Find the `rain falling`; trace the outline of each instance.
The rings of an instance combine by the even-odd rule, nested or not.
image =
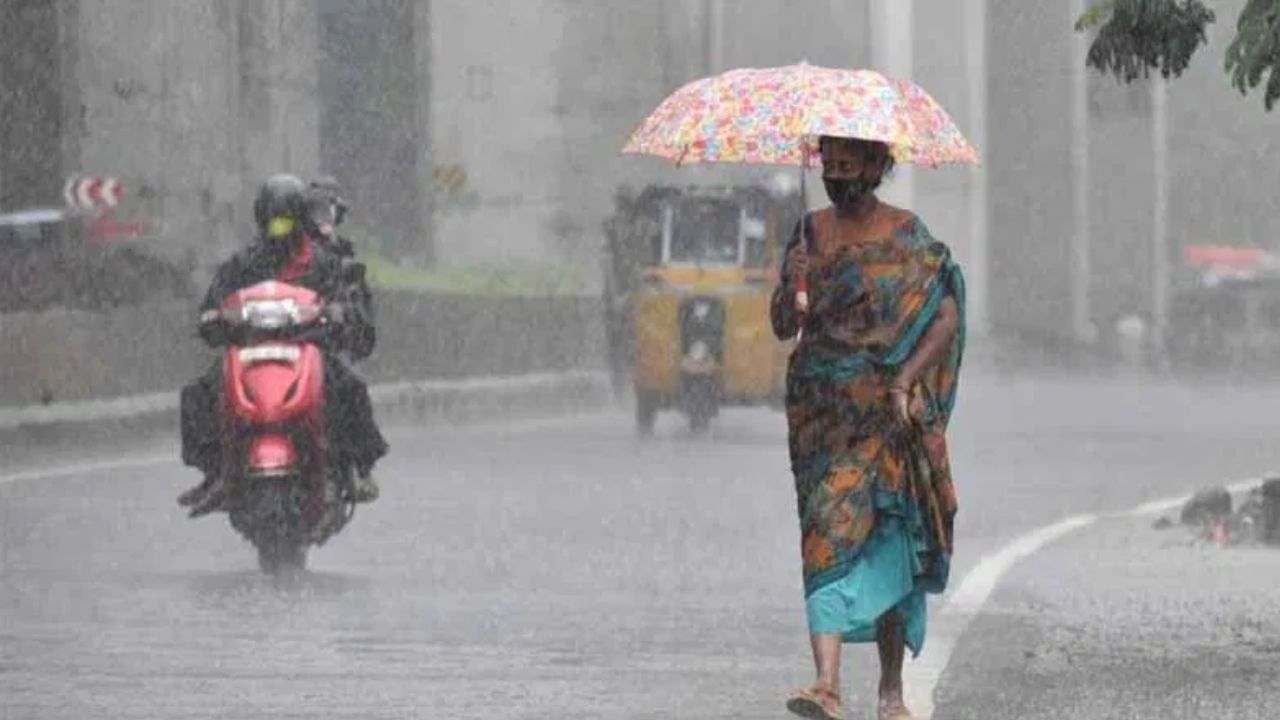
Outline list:
[[[0,718],[808,718],[949,719],[1275,718],[1280,707],[1280,418],[1280,241],[1276,240],[1280,0],[0,0]]]

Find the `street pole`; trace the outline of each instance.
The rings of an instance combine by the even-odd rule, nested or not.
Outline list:
[[[893,78],[908,80],[913,79],[914,44],[913,39],[914,0],[890,0],[870,3],[869,7],[871,35],[870,40],[873,68]],[[894,171],[894,176],[881,193],[887,202],[906,208],[914,208],[914,170],[910,166],[900,165]]]
[[[989,300],[988,207],[988,181],[985,164],[970,166],[969,174],[968,243],[968,261],[966,271],[970,279],[970,290],[968,313],[968,328],[975,334],[987,334],[990,329]],[[964,8],[968,118],[971,140],[980,154],[988,153],[987,136],[987,0],[967,0]]]
[[[723,35],[724,8],[723,0],[705,0],[706,29],[707,75],[713,75],[723,71],[724,56]]]
[[[414,64],[416,88],[416,118],[415,129],[417,140],[416,170],[418,187],[417,200],[420,230],[418,246],[413,254],[415,260],[423,267],[431,267],[436,261],[434,147],[432,96],[434,81],[432,74],[435,64],[433,60],[432,36],[433,28],[431,0],[421,0],[412,6]]]
[[[1076,342],[1086,345],[1094,343],[1096,332],[1091,321],[1090,292],[1091,259],[1090,255],[1089,152],[1088,91],[1088,69],[1086,63],[1089,41],[1088,35],[1081,33],[1073,33],[1072,50],[1071,159],[1072,180],[1071,289],[1072,330]],[[1087,11],[1088,0],[1074,0],[1073,18]]]
[[[1152,359],[1156,368],[1163,371],[1167,360],[1165,340],[1168,334],[1170,277],[1170,264],[1168,240],[1168,155],[1167,82],[1163,77],[1154,77],[1151,83],[1153,173],[1154,189],[1151,245],[1152,279]]]

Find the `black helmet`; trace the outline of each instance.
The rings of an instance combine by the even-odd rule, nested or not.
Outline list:
[[[271,177],[262,185],[254,203],[254,217],[263,239],[282,239],[293,236],[302,229],[307,210],[306,193],[307,187],[299,177],[289,174],[279,174]]]
[[[310,182],[309,189],[318,195],[327,198],[328,202],[332,207],[334,215],[332,225],[336,226],[342,223],[348,208],[347,204],[341,194],[341,188],[334,176],[322,176]]]
[[[304,220],[304,229],[311,237],[329,237],[334,233],[335,219],[334,206],[328,193],[312,186],[306,190],[306,210]]]

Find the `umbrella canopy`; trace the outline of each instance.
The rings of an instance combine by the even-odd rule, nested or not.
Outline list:
[[[979,157],[943,108],[915,83],[888,78],[872,70],[842,70],[802,64],[767,69],[739,69],[689,83],[664,100],[630,137],[622,152],[655,155],[683,164],[708,162],[807,165],[816,159],[816,137],[824,135],[880,141],[890,145],[896,161],[933,167],[950,163],[976,164]]]

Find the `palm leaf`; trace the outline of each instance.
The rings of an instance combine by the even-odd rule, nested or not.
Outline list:
[[[1264,106],[1270,111],[1280,96],[1280,0],[1250,0],[1238,19],[1236,36],[1228,47],[1225,57],[1225,69],[1231,77],[1232,84],[1242,94],[1246,94],[1261,83],[1264,76],[1269,76],[1264,91]]]
[[[1152,69],[1158,69],[1164,77],[1180,76],[1199,47],[1207,42],[1206,28],[1214,19],[1214,14],[1199,0],[1107,0],[1089,8],[1075,24],[1078,32],[1096,28],[1096,35],[1088,50],[1087,65],[1103,72],[1109,72],[1126,82],[1149,76]]]

